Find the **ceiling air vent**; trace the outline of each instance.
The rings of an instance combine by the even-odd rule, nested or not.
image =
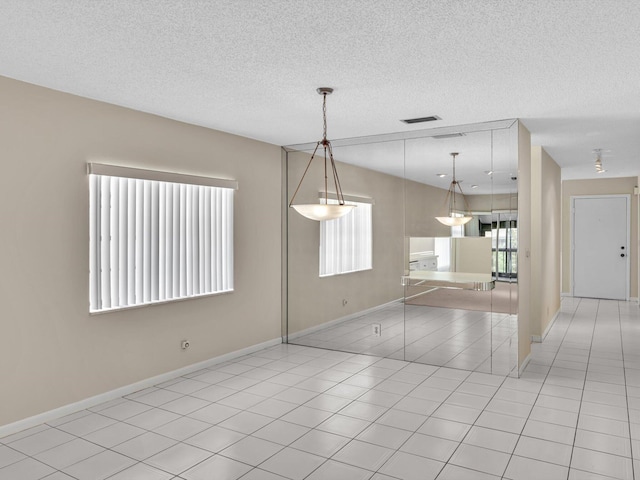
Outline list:
[[[403,122],[407,124],[411,124],[429,122],[439,120],[441,120],[441,118],[437,116],[426,116],[428,117],[423,117],[417,118],[400,120]]]
[[[452,133],[450,134],[435,135],[431,138],[438,139],[446,139],[451,138],[467,136],[466,135],[465,133]]]

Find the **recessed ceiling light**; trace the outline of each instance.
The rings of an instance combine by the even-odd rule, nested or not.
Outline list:
[[[474,184],[470,186],[472,187],[470,188],[474,189],[480,187],[477,185]]]
[[[441,173],[437,173],[436,175],[441,178],[448,176],[446,175],[448,174]]]
[[[493,171],[485,171],[483,172],[487,175],[492,175],[493,173]]]
[[[409,119],[404,119],[400,121],[408,124],[421,123],[434,121],[441,120],[441,118],[437,116],[433,115],[434,116],[421,117]]]

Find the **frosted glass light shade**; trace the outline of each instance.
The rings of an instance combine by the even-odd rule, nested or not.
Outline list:
[[[452,216],[448,216],[444,217],[435,217],[439,222],[450,227],[463,225],[469,222],[473,217],[469,216],[454,217]]]
[[[309,219],[319,221],[336,219],[349,213],[356,205],[321,204],[297,204],[295,205],[291,205],[298,213]]]

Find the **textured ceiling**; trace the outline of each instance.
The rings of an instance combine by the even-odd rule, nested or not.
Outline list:
[[[563,178],[595,177],[592,149],[603,148],[606,176],[627,176],[640,174],[640,3],[636,0],[438,0],[336,0],[181,0],[1,0],[0,5],[0,75],[281,145],[316,141],[321,133],[320,100],[314,88],[327,85],[337,89],[329,102],[329,137],[340,138],[423,129],[425,125],[406,126],[398,120],[428,115],[440,115],[439,127],[519,117],[531,131],[533,144],[543,145],[563,169]]]

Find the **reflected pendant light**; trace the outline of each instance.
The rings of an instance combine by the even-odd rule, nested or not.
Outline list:
[[[350,212],[356,205],[345,205],[344,199],[333,156],[331,143],[327,138],[326,103],[326,97],[333,92],[332,88],[317,88],[318,93],[323,96],[323,138],[318,141],[300,181],[290,201],[289,206],[293,208],[300,214],[309,219],[319,221],[335,219],[343,216]],[[317,153],[321,145],[324,153],[324,204],[293,204],[295,198],[300,188],[309,168]],[[335,187],[338,204],[329,204],[328,185],[328,161],[330,166]]]
[[[596,155],[595,165],[595,169],[596,173],[600,174],[605,172],[607,171],[603,168],[602,161],[602,149],[597,148],[599,149],[594,149],[593,151]]]
[[[469,222],[473,218],[470,216],[459,216],[456,207],[456,189],[458,190],[466,206],[466,200],[460,186],[460,183],[456,180],[455,171],[455,162],[458,152],[452,152],[451,154],[453,161],[453,174],[452,181],[449,187],[445,201],[448,205],[448,216],[444,217],[435,217],[439,222],[450,227],[463,225]]]

